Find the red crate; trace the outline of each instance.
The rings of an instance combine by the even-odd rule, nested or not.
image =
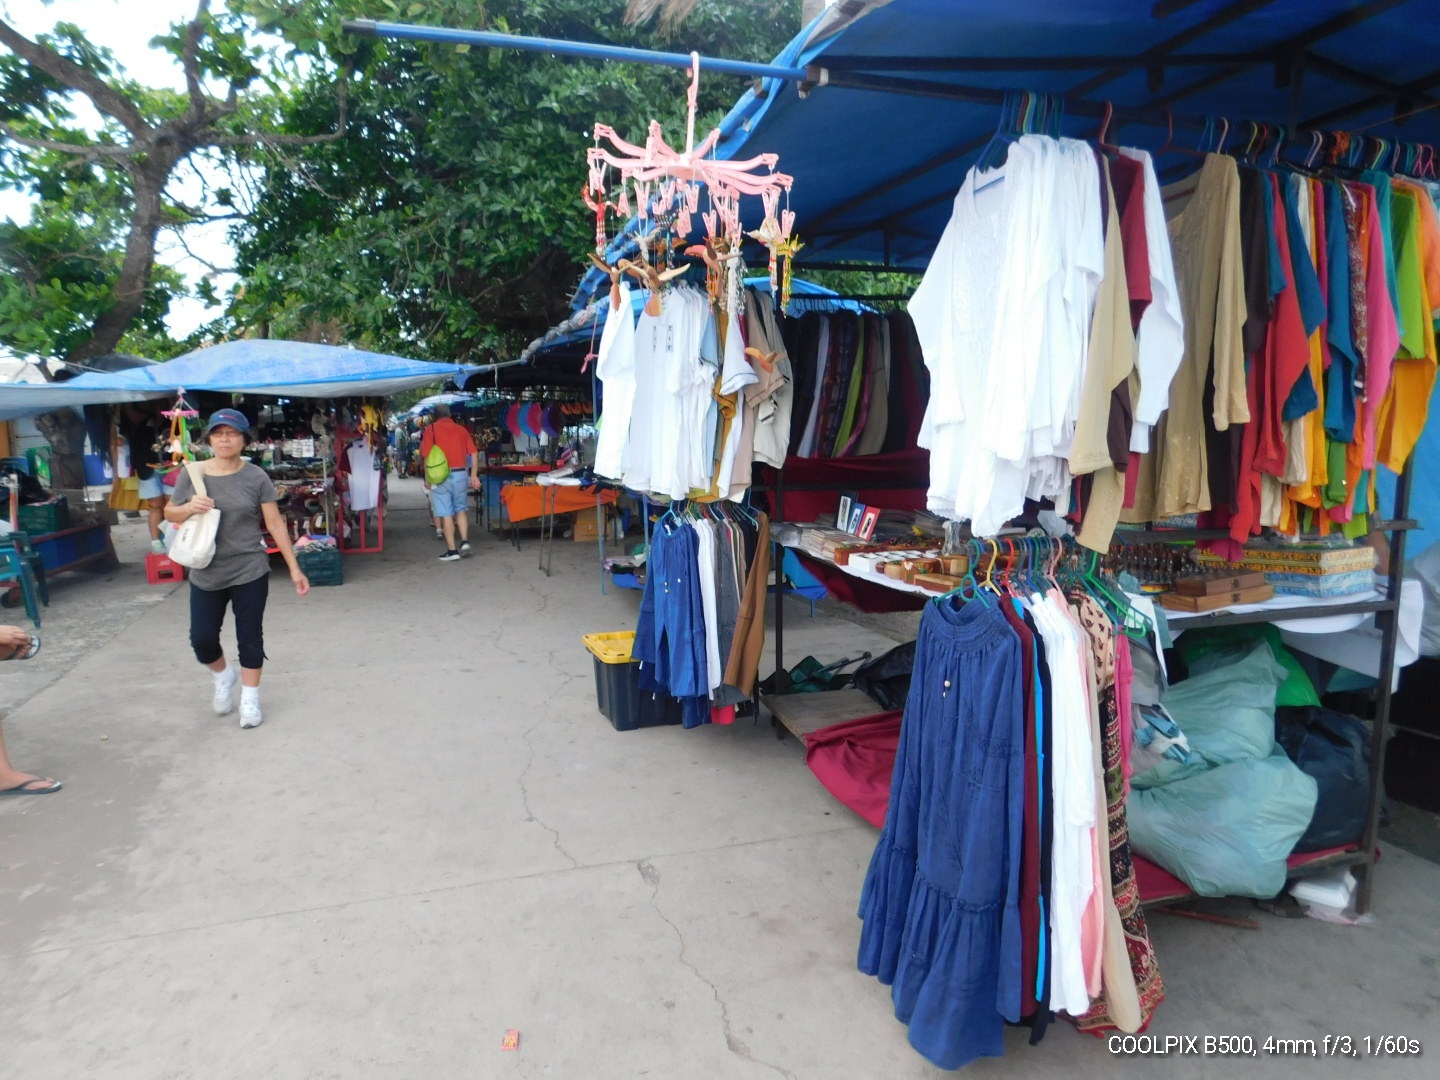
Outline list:
[[[185,576],[185,568],[164,555],[154,552],[146,554],[146,575],[148,584],[157,584],[174,582],[183,580]]]

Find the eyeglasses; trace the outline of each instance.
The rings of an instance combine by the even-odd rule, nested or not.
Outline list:
[[[223,427],[214,428],[210,433],[210,438],[220,437],[227,438],[243,438],[244,434],[233,428]]]

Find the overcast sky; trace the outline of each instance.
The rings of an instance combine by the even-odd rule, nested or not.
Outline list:
[[[59,21],[71,22],[83,28],[95,43],[109,47],[131,77],[145,84],[183,89],[183,76],[179,67],[166,52],[150,48],[150,39],[165,32],[172,23],[187,19],[195,12],[196,0],[54,0],[49,4],[34,0],[0,0],[0,10],[17,30],[31,37],[49,30]],[[221,226],[209,226],[202,230],[187,230],[187,242],[202,258],[219,265],[229,265],[232,259]],[[172,305],[168,321],[172,334],[181,338],[220,313],[218,308],[206,308],[200,301],[186,300]],[[208,271],[187,255],[171,236],[161,234],[160,259],[179,268],[188,278],[196,279]],[[0,216],[22,221],[29,218],[29,199],[15,192],[0,190]],[[185,198],[187,189],[186,178],[180,177],[173,190]],[[211,10],[223,10],[223,0],[214,0]],[[223,292],[230,280],[216,282]]]

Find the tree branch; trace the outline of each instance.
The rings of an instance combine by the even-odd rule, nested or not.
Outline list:
[[[199,63],[199,44],[204,28],[202,20],[209,8],[209,0],[199,0],[195,15],[187,25],[180,59],[184,73],[189,101],[188,112],[192,119],[203,119],[208,102],[208,97],[201,86]]]
[[[195,253],[185,239],[182,233],[177,231],[175,237],[179,244],[189,258],[200,264],[210,271],[213,276],[236,273],[234,268],[222,268]]]
[[[63,85],[81,93],[91,101],[98,110],[116,119],[138,139],[146,135],[152,130],[132,102],[97,76],[52,49],[24,37],[5,21],[0,18],[0,42],[32,66],[55,79]]]
[[[115,158],[129,157],[140,151],[130,147],[107,144],[95,144],[87,145],[66,143],[48,139],[30,137],[22,135],[7,123],[0,121],[0,134],[14,142],[33,149],[46,150],[73,155],[87,161],[92,161],[102,157]]]
[[[252,147],[256,146],[277,147],[310,146],[332,142],[344,137],[347,125],[348,81],[351,70],[348,65],[340,70],[336,89],[338,112],[336,130],[322,135],[305,136],[295,135],[279,135],[261,132],[217,137],[209,144],[219,147]]]

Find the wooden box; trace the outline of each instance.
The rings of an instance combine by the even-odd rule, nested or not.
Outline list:
[[[1257,603],[1271,599],[1275,592],[1271,585],[1263,584],[1230,592],[1210,594],[1201,596],[1188,596],[1175,592],[1162,594],[1160,600],[1162,607],[1171,610],[1189,612],[1206,612],[1234,605]]]
[[[1237,569],[1180,577],[1175,580],[1174,591],[1182,596],[1202,597],[1234,592],[1257,587],[1265,584],[1264,572],[1241,570]]]
[[[926,590],[940,594],[946,593],[960,587],[962,581],[961,577],[942,574],[916,574],[912,583]]]

